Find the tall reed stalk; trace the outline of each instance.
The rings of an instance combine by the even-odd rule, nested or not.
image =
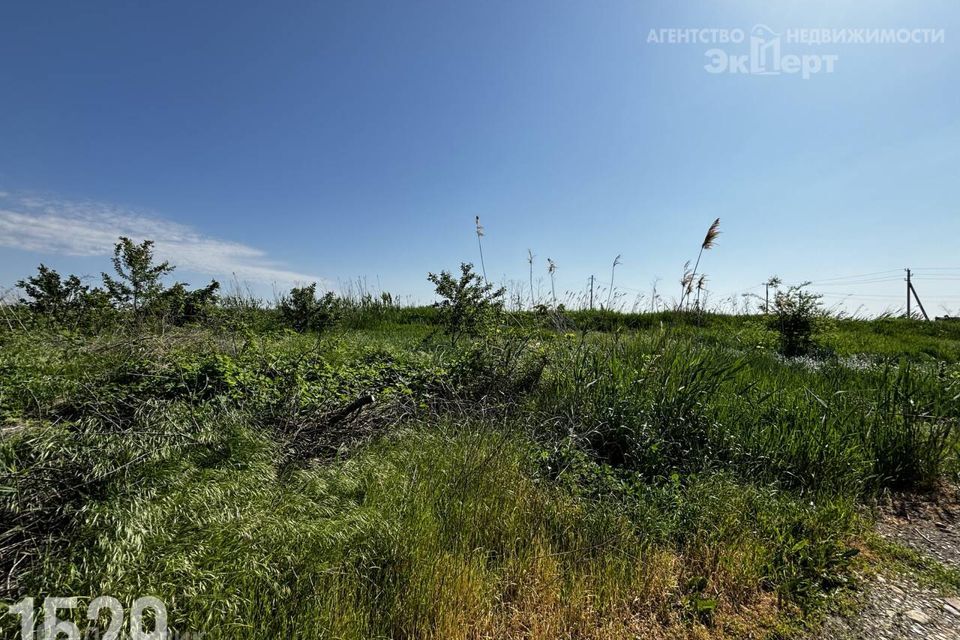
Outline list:
[[[480,222],[479,216],[475,216],[476,233],[478,240],[478,245],[480,256],[481,266],[485,284],[488,281],[485,266],[482,248],[482,243],[481,239],[484,235],[484,229]]]
[[[696,280],[699,265],[704,251],[712,248],[715,244],[716,240],[720,233],[719,226],[720,222],[720,218],[716,218],[709,228],[701,245],[696,261],[692,270],[688,272],[685,265],[685,272],[682,280],[683,290],[680,307],[684,307],[684,304],[694,289],[693,285]]]
[[[607,308],[610,309],[611,299],[613,294],[614,286],[614,282],[615,270],[617,266],[621,264],[620,259],[623,254],[618,254],[614,260],[612,265],[611,274],[610,287],[608,293]]]
[[[530,290],[530,306],[531,310],[534,306],[535,302],[533,284],[533,267],[534,255],[528,247],[529,282]]]
[[[553,304],[554,307],[556,307],[556,300],[555,285],[554,278],[556,269],[556,265],[553,260],[547,257],[548,267],[548,272],[550,277],[551,283],[551,289]]]

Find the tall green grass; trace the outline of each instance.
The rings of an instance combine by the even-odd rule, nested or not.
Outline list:
[[[853,540],[862,525],[857,504],[893,487],[920,488],[957,469],[960,376],[951,335],[912,335],[909,325],[838,325],[851,334],[818,359],[784,359],[775,353],[767,331],[751,319],[703,317],[673,325],[669,313],[638,331],[557,333],[532,315],[461,347],[431,338],[431,326],[385,311],[381,319],[320,336],[223,324],[153,333],[84,336],[41,329],[0,331],[0,485],[0,557],[5,601],[49,595],[115,595],[126,603],[149,593],[167,602],[173,628],[219,638],[742,637],[773,632],[786,616],[805,615],[852,581]],[[331,416],[365,393],[376,397],[375,404],[334,424]],[[884,348],[860,354],[855,347],[881,340]],[[5,616],[0,631],[12,633],[17,621]]]
[[[850,362],[842,360],[785,360],[766,350],[738,350],[666,331],[577,341],[558,349],[538,398],[541,413],[560,418],[559,426],[607,462],[632,468],[650,478],[706,469],[736,469],[742,476],[813,491],[859,496],[887,487],[927,486],[955,467],[960,417],[960,380],[943,366],[915,365],[905,361]]]
[[[153,594],[169,604],[172,629],[204,631],[209,637],[456,638],[514,635],[526,637],[624,637],[676,626],[675,634],[691,633],[717,616],[740,621],[775,595],[802,599],[843,579],[840,568],[846,557],[842,541],[854,525],[849,507],[834,503],[813,507],[775,490],[750,488],[720,473],[654,488],[623,490],[604,499],[588,498],[589,480],[577,476],[574,490],[550,483],[537,471],[538,449],[521,436],[479,425],[427,426],[382,440],[352,459],[335,465],[282,472],[275,467],[275,443],[235,414],[209,414],[185,442],[206,441],[202,448],[140,440],[139,447],[153,454],[136,467],[100,469],[89,459],[85,478],[98,478],[98,490],[66,514],[70,545],[50,537],[39,561],[22,577],[21,592],[37,595],[67,593],[88,597],[108,592],[128,604],[138,595]],[[54,459],[49,442],[70,436],[53,432],[27,436],[13,446],[22,460],[29,449]],[[774,623],[770,616],[753,622],[758,628]],[[824,563],[805,567],[817,553]],[[809,544],[802,559],[796,543]]]

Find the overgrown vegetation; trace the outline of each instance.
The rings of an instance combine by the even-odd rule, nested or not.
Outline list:
[[[775,295],[772,310],[771,326],[779,333],[781,352],[787,356],[809,355],[816,346],[816,334],[822,330],[825,315],[818,295],[805,290],[806,284],[801,285],[788,287],[785,291],[778,290]]]
[[[316,285],[296,288],[272,307],[239,293],[164,284],[149,243],[120,242],[113,288],[93,289],[44,267],[24,284],[24,302],[4,307],[0,335],[0,584],[6,604],[27,596],[112,594],[126,604],[147,593],[167,603],[171,629],[219,638],[531,638],[784,637],[812,623],[832,596],[854,586],[852,568],[868,516],[861,506],[894,488],[921,488],[957,473],[960,408],[960,327],[891,319],[819,323],[816,300],[793,290],[776,297],[770,317],[713,315],[702,310],[632,315],[600,311],[513,313],[503,311],[503,294],[464,263],[459,274],[430,275],[441,302],[431,308],[402,307],[387,296],[318,294]],[[16,616],[0,618],[4,638],[19,628]]]
[[[439,274],[428,273],[428,279],[436,286],[436,294],[441,299],[436,305],[438,312],[438,322],[454,344],[461,337],[477,337],[495,323],[503,309],[503,296],[506,291],[502,288],[496,289],[473,271],[473,264],[462,263],[460,277],[454,277],[451,273],[443,271]]]
[[[298,332],[302,333],[309,330],[320,332],[330,329],[336,324],[339,314],[334,294],[330,291],[318,298],[316,292],[316,282],[308,286],[293,288],[288,295],[281,298],[278,307],[281,317],[285,323]]]

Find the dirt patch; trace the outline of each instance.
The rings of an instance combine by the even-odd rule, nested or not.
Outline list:
[[[928,638],[938,640],[960,640],[960,607],[960,599],[944,597],[932,590],[922,588],[912,580],[906,579],[891,580],[880,576],[862,593],[862,609],[855,615],[848,617],[830,617],[815,638],[825,640],[868,639],[894,640],[912,638]]]
[[[960,570],[960,486],[943,484],[933,493],[920,495],[914,494],[900,494],[892,496],[882,507],[877,529],[884,538],[904,545],[935,559],[945,566]]]
[[[858,597],[858,613],[849,617],[832,616],[813,638],[819,640],[869,639],[890,640],[925,638],[936,640],[960,640],[960,597],[923,587],[908,576],[880,576],[875,578]],[[877,531],[886,540],[903,545],[938,561],[945,567],[960,570],[960,489],[955,485],[943,485],[934,492],[926,494],[895,494],[881,505]]]

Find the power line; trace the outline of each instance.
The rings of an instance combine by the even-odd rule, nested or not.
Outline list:
[[[928,267],[922,268],[912,269],[915,271],[960,271],[960,267]]]
[[[902,278],[896,277],[890,278],[880,278],[854,281],[834,282],[811,281],[810,284],[823,287],[844,286],[854,286],[876,284],[902,281]]]
[[[818,294],[824,297],[839,298],[848,298],[852,297],[859,298],[884,299],[895,299],[899,300],[902,296],[898,295],[874,294],[850,293],[822,293]]]
[[[825,278],[814,281],[815,282],[824,282],[842,280],[868,278],[866,277],[876,276],[894,273],[899,273],[901,269],[893,269],[889,270],[863,274]]]

